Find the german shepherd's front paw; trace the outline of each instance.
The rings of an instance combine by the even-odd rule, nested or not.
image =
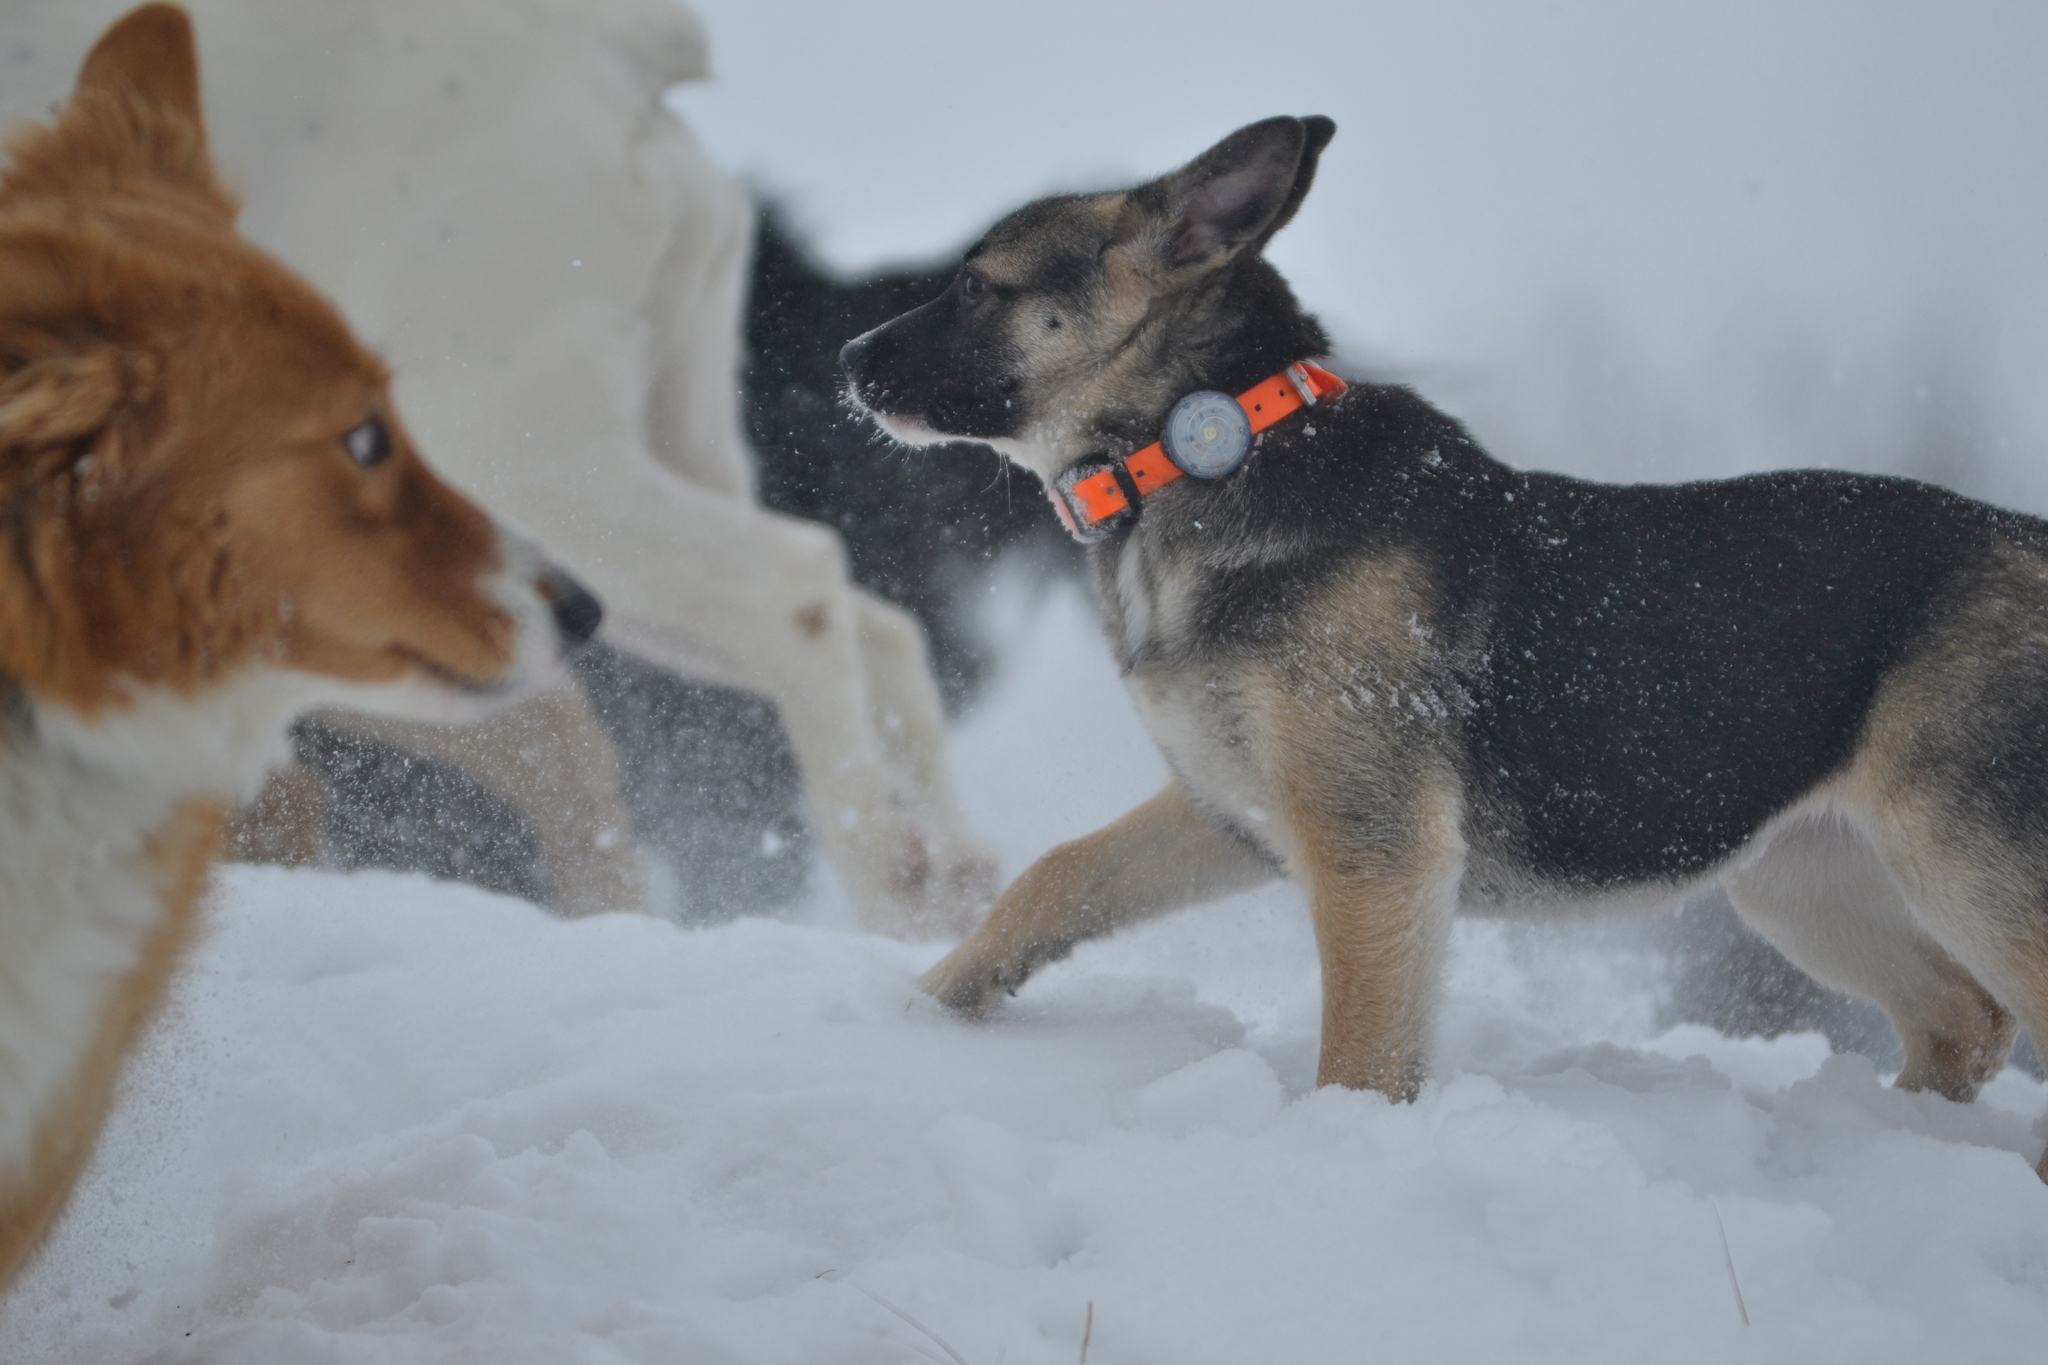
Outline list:
[[[987,956],[971,941],[956,949],[918,979],[917,986],[949,1009],[971,1017],[986,1017],[1029,976],[1029,967]]]

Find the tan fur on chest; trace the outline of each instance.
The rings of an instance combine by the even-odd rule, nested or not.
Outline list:
[[[1282,804],[1310,799],[1321,823],[1373,808],[1372,828],[1400,819],[1420,748],[1438,748],[1449,713],[1433,682],[1439,644],[1424,622],[1428,600],[1419,567],[1405,554],[1390,553],[1359,561],[1305,604],[1274,643],[1196,662],[1143,664],[1129,675],[1126,683],[1148,730],[1194,801],[1251,838],[1299,876],[1312,860],[1310,844],[1287,818]]]
[[[115,981],[98,1013],[98,1022],[69,1076],[37,1124],[27,1162],[0,1172],[0,1284],[16,1273],[66,1203],[111,1104],[122,1061],[161,1004],[168,981],[194,936],[200,898],[225,819],[224,803],[210,799],[190,799],[177,806],[169,820],[148,838],[136,873],[152,885],[162,912],[142,938],[137,963]]]

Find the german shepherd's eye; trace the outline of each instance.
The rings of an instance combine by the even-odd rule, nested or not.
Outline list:
[[[961,278],[961,286],[962,296],[970,303],[977,302],[984,293],[984,283],[979,277],[971,272],[963,272]]]
[[[358,465],[365,468],[377,466],[390,457],[392,447],[389,431],[380,419],[372,416],[343,436],[342,444]]]

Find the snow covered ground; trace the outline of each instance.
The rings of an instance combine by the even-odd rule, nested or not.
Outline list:
[[[112,1127],[59,1235],[5,1304],[0,1359],[129,1362],[840,1363],[946,1360],[939,1337],[971,1365],[1075,1363],[1094,1306],[1090,1362],[1419,1361],[2013,1361],[2048,1341],[2048,1190],[2033,1176],[2048,1088],[2009,1070],[1974,1107],[1888,1091],[1868,1064],[1805,1034],[1767,1043],[1653,1029],[1655,963],[1584,928],[1556,934],[1469,923],[1456,936],[1438,1080],[1414,1106],[1312,1089],[1318,998],[1305,911],[1286,888],[1173,917],[1048,970],[985,1026],[944,1018],[910,984],[939,951],[857,935],[828,891],[790,923],[754,919],[694,932],[635,917],[561,923],[520,902],[415,877],[226,870],[211,935],[132,1072]],[[1023,660],[956,741],[971,800],[1014,863],[1142,797],[1161,777],[1076,597],[1059,597],[1030,622]]]
[[[2008,1070],[1974,1107],[1889,1092],[1868,1064],[1804,1035],[1760,1043],[1656,1026],[1658,964],[1627,934],[1466,924],[1456,933],[1436,1081],[1416,1105],[1311,1090],[1318,1016],[1314,956],[1300,899],[1285,887],[1164,920],[1049,969],[986,1026],[941,1017],[910,986],[939,950],[859,936],[828,885],[796,915],[691,932],[637,918],[562,924],[521,903],[416,878],[227,869],[208,938],[130,1074],[115,1120],[56,1240],[0,1307],[0,1360],[110,1362],[830,1363],[965,1362],[1077,1362],[1100,1364],[1299,1361],[2007,1361],[2038,1358],[2048,1337],[2048,1193],[2029,1169],[2048,1135],[2048,1087]],[[1314,196],[1274,254],[1352,353],[1418,379],[1511,461],[1609,477],[1690,477],[1793,463],[1918,471],[2010,505],[2048,511],[2048,105],[2038,91],[2048,9],[1997,3],[1447,4],[1033,4],[900,0],[884,7],[703,0],[723,82],[678,97],[713,152],[784,192],[845,266],[946,250],[1028,194],[1158,172],[1252,117],[1326,111],[1341,123]],[[965,795],[1011,869],[1146,796],[1162,778],[1078,599],[1016,619],[1016,664],[953,741]]]

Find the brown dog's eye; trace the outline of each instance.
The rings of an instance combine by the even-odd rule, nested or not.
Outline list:
[[[371,417],[342,437],[342,444],[358,465],[367,468],[382,464],[391,454],[391,442],[388,430],[379,418]]]
[[[979,277],[971,273],[963,273],[961,286],[963,297],[970,302],[977,301],[983,293],[984,285]]]

